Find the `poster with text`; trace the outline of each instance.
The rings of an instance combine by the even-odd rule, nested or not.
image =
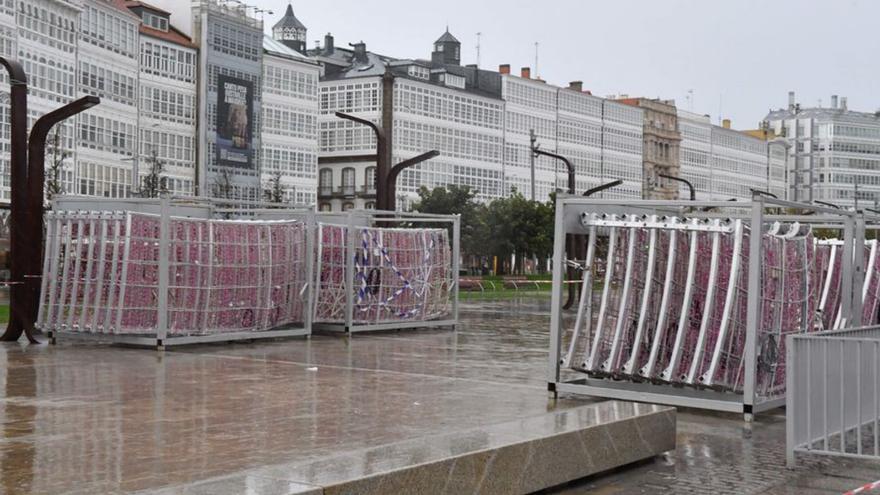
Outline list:
[[[218,101],[216,130],[217,164],[223,166],[247,169],[252,169],[254,165],[254,156],[252,139],[253,119],[253,103],[254,99],[253,84],[248,81],[225,75],[218,75]]]

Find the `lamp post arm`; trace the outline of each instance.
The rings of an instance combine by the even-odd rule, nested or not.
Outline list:
[[[554,153],[541,150],[537,148],[533,148],[533,152],[537,155],[546,156],[563,162],[567,168],[568,180],[567,184],[568,186],[568,194],[576,194],[576,179],[574,167],[570,160],[563,156]]]
[[[596,187],[588,190],[583,193],[583,196],[586,197],[592,196],[592,195],[603,191],[623,184],[623,180],[618,179],[618,180],[613,181]]]
[[[658,174],[658,176],[666,179],[676,181],[685,184],[689,188],[690,198],[691,202],[696,200],[695,189],[692,183],[685,179],[665,174]]]

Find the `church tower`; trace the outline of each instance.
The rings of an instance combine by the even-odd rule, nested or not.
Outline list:
[[[432,63],[442,65],[460,65],[461,59],[461,44],[449,31],[448,26],[446,31],[434,44],[434,51],[432,54]]]
[[[305,25],[297,19],[293,12],[292,5],[289,4],[285,13],[281,20],[272,27],[272,34],[274,39],[281,42],[300,53],[305,53],[307,41],[307,29]]]

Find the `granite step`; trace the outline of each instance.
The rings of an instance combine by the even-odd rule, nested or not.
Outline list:
[[[616,401],[607,401],[481,428],[403,441],[292,464],[262,467],[223,477],[146,493],[166,495],[182,493],[191,495],[248,493],[252,495],[379,494],[413,493],[426,494],[525,494],[566,483],[650,458],[675,448],[676,422],[675,410],[667,407]]]

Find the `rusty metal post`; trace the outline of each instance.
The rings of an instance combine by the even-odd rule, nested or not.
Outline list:
[[[0,62],[7,71],[10,81],[10,107],[11,125],[10,142],[11,146],[10,159],[11,193],[10,234],[10,259],[11,265],[10,312],[8,325],[0,341],[17,341],[25,330],[27,322],[25,318],[27,312],[25,306],[27,293],[23,284],[29,252],[37,258],[40,254],[33,254],[33,247],[27,238],[26,226],[27,180],[28,167],[27,156],[27,77],[22,66],[19,62],[0,57]]]
[[[391,171],[393,156],[393,134],[394,82],[395,78],[392,72],[387,68],[382,78],[382,107],[381,124],[384,131],[384,139],[377,148],[377,166],[376,170],[377,190],[377,197],[376,210],[396,211],[396,202],[393,198],[389,204],[387,187],[389,175]]]

